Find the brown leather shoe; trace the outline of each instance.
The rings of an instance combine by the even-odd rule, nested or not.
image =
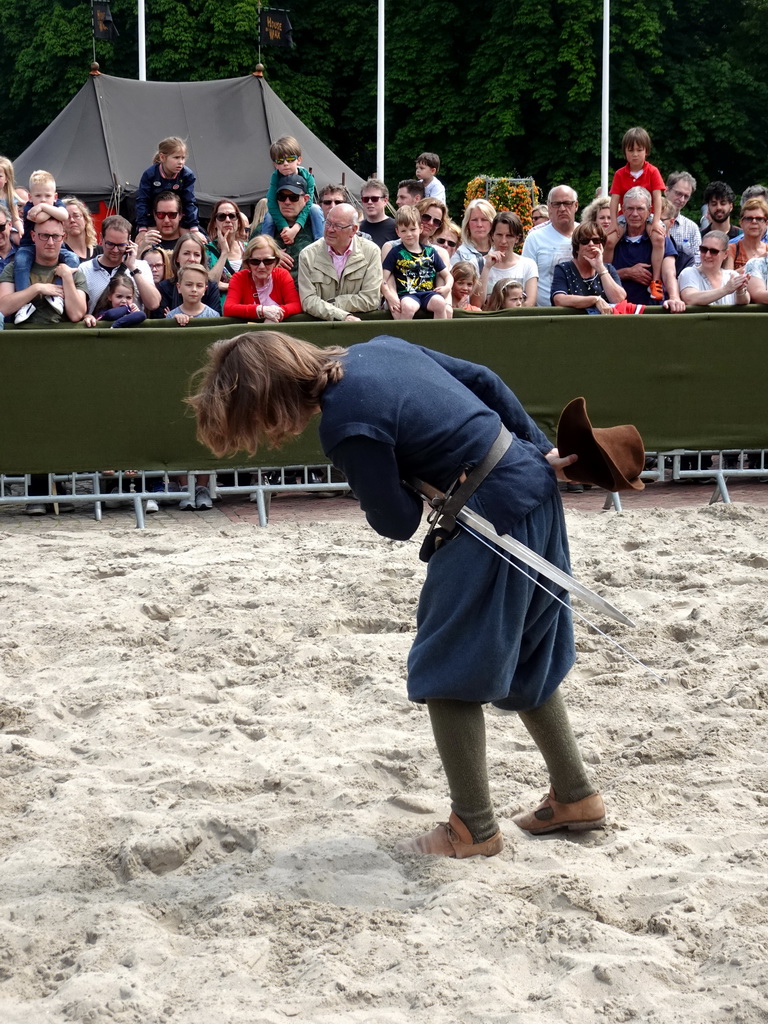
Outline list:
[[[452,857],[460,859],[475,856],[489,857],[500,853],[503,848],[503,838],[500,831],[482,843],[475,843],[470,832],[458,816],[451,812],[448,822],[439,824],[435,829],[414,839],[401,842],[396,847],[397,852],[424,855],[431,855]]]
[[[561,829],[567,829],[571,831],[585,831],[602,827],[605,823],[605,811],[603,799],[599,792],[590,795],[579,801],[568,803],[561,803],[556,800],[554,791],[551,787],[549,793],[534,811],[520,814],[512,818],[518,827],[535,835],[546,833]]]

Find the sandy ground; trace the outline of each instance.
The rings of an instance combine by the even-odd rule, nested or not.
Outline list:
[[[0,982],[0,1021],[9,1024],[117,1021],[126,1024],[332,1024],[575,1024],[637,1020],[689,1024],[768,1021],[768,513],[764,507],[722,506],[568,516],[576,574],[637,620],[636,630],[602,621],[609,634],[645,660],[662,682],[579,623],[579,661],[565,685],[575,729],[608,806],[609,824],[599,833],[532,838],[518,831],[510,817],[537,802],[548,786],[542,763],[516,716],[487,715],[493,791],[508,843],[501,857],[463,862],[396,855],[393,844],[447,818],[447,794],[424,710],[405,699],[403,674],[422,574],[416,545],[383,541],[358,522],[212,526],[197,515],[140,533],[108,522],[77,531],[6,516],[0,525],[4,564],[0,594]]]

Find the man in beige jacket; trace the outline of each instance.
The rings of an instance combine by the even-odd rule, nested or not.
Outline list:
[[[382,273],[380,249],[372,242],[357,236],[359,228],[356,210],[350,204],[341,204],[332,208],[326,218],[324,236],[301,251],[299,258],[298,287],[304,312],[321,320],[358,321],[358,313],[374,311],[380,309]]]

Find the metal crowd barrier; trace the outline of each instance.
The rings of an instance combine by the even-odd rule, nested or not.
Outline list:
[[[129,504],[133,506],[137,529],[145,529],[145,502],[150,499],[163,503],[179,503],[186,498],[194,500],[196,479],[200,472],[179,469],[172,471],[117,471],[114,475],[96,471],[48,475],[48,494],[29,494],[30,475],[0,475],[0,505],[52,504],[57,515],[61,505],[93,505],[94,520],[102,521],[102,504],[109,506]],[[646,482],[698,480],[713,483],[714,488],[708,503],[731,502],[727,479],[759,479],[768,481],[768,450],[722,449],[693,450],[680,448],[646,453],[646,468],[640,476]],[[257,504],[260,527],[268,526],[271,497],[277,493],[343,494],[351,489],[345,480],[334,479],[337,471],[330,465],[291,465],[287,466],[228,468],[216,473],[209,470],[211,499],[227,495],[247,496]],[[622,510],[620,494],[606,491],[604,509]],[[187,476],[187,485],[182,487],[175,478]]]

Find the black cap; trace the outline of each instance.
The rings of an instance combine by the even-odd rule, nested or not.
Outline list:
[[[278,184],[277,192],[283,191],[287,191],[297,195],[303,195],[307,194],[306,183],[302,176],[298,175],[290,175],[280,176],[280,180]]]

